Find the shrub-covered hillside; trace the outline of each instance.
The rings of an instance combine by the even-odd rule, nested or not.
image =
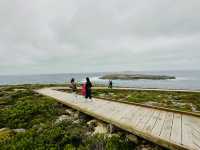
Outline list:
[[[63,149],[72,150],[79,149],[83,150],[94,149],[123,149],[125,150],[132,149],[136,146],[127,140],[122,136],[108,136],[101,134],[95,135],[91,134],[91,130],[86,123],[87,119],[81,119],[76,116],[66,118],[60,121],[58,120],[59,116],[66,116],[66,109],[68,109],[54,100],[48,97],[42,96],[33,92],[33,89],[42,86],[25,85],[23,86],[12,86],[0,87],[0,149],[5,150],[18,150],[27,149],[27,150],[36,149],[41,150],[46,149],[57,150]]]

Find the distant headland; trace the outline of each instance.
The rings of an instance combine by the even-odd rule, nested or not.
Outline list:
[[[152,75],[136,74],[129,74],[118,73],[114,74],[108,74],[101,77],[99,78],[102,79],[117,80],[137,80],[141,79],[156,80],[163,80],[172,79],[176,79],[176,77],[175,76],[161,75]]]

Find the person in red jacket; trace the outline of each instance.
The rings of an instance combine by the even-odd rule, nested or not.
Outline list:
[[[84,97],[86,96],[86,83],[82,83],[82,87],[81,92]]]

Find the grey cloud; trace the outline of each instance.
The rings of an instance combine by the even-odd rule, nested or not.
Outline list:
[[[168,0],[164,1],[156,0],[113,0],[109,1],[103,0],[99,1],[95,0],[58,0],[36,0],[32,1],[22,0],[16,1],[4,0],[0,0],[0,74],[7,74],[36,73],[78,72],[99,71],[137,70],[182,69],[197,69],[199,64],[200,49],[200,22],[199,18],[200,10],[200,1],[196,0]]]

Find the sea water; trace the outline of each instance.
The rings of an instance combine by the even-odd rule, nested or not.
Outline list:
[[[144,79],[136,80],[113,80],[113,86],[129,87],[144,88],[153,88],[174,89],[185,89],[196,90],[200,90],[200,71],[138,71],[136,72],[132,72],[133,74],[137,73],[138,74],[148,74],[153,75],[151,74],[160,75],[166,75],[175,76],[176,78],[177,79],[161,80],[142,80]],[[77,82],[79,82],[83,81],[86,77],[90,77],[91,81],[95,84],[103,84],[107,85],[108,84],[108,80],[103,80],[99,78],[104,75],[109,73],[76,73],[70,74],[54,74],[32,75],[4,75],[0,76],[0,85],[6,85],[27,84],[47,84],[51,83],[56,84],[62,84],[69,83],[69,82],[71,78],[75,78]]]

